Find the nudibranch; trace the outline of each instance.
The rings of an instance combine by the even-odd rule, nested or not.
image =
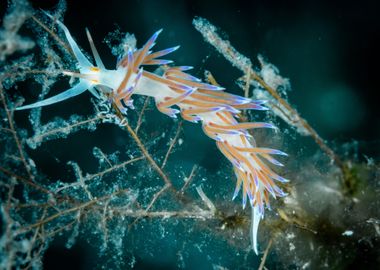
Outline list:
[[[268,162],[278,166],[284,166],[271,155],[287,155],[283,152],[275,149],[257,147],[254,139],[248,130],[258,128],[275,128],[271,123],[253,122],[242,123],[237,121],[239,113],[243,110],[266,110],[263,100],[254,100],[225,92],[223,88],[203,82],[199,79],[185,72],[192,68],[188,66],[166,66],[173,61],[158,58],[177,50],[178,46],[155,52],[151,51],[161,30],[157,31],[146,43],[142,48],[130,50],[117,64],[116,69],[106,69],[100,57],[88,30],[86,29],[87,34],[96,65],[92,64],[81,51],[65,25],[59,21],[55,21],[63,31],[70,46],[76,58],[79,72],[73,72],[63,71],[64,75],[78,78],[79,82],[71,88],[59,94],[33,104],[16,108],[16,110],[30,109],[57,103],[80,94],[88,89],[96,98],[100,98],[102,94],[106,94],[122,113],[126,113],[127,108],[133,109],[132,95],[141,95],[153,97],[159,111],[171,117],[176,117],[179,113],[183,119],[195,123],[200,122],[205,134],[216,141],[217,147],[232,164],[237,180],[233,200],[242,188],[242,204],[244,209],[248,200],[252,209],[252,224],[251,231],[253,249],[257,255],[257,234],[259,222],[264,216],[264,205],[269,206],[269,196],[275,197],[282,197],[286,195],[275,182],[288,182],[288,180],[275,173],[269,166]],[[147,65],[166,65],[160,72],[151,73],[142,68]]]

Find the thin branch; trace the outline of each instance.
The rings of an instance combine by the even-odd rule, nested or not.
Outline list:
[[[249,67],[246,74],[246,81],[244,89],[244,95],[247,99],[249,96],[249,92],[251,77],[251,73],[252,67]]]
[[[197,186],[199,187],[196,187],[196,189],[199,195],[205,204],[211,211],[214,215],[216,212],[216,208],[212,202],[206,195],[203,191],[202,187],[201,186]]]
[[[78,222],[78,219],[74,219],[76,220],[71,221],[67,224],[62,226],[62,225],[57,229],[47,234],[46,233],[46,238],[52,237],[57,234],[61,232],[66,230],[71,227],[77,222]]]
[[[268,254],[273,242],[273,241],[272,237],[269,241],[263,256],[259,267],[258,270],[263,270],[264,268],[267,257]]]
[[[111,172],[118,169],[122,168],[131,163],[136,162],[145,158],[144,156],[139,156],[141,157],[137,157],[124,162],[113,166],[100,172],[93,174],[87,175],[84,180],[84,181],[88,181],[96,177],[102,177],[102,176]]]
[[[162,170],[165,166],[174,146],[177,141],[180,134],[181,129],[183,122],[184,121],[180,121],[177,128],[176,134],[172,141],[171,141],[170,145],[166,154],[163,162],[161,166],[161,168]]]
[[[43,187],[37,184],[29,179],[25,178],[14,173],[2,167],[0,167],[0,171],[7,175],[8,175],[15,178],[32,187],[45,193],[54,195],[53,194],[50,190],[46,189]]]
[[[154,194],[153,198],[149,204],[145,209],[144,211],[147,213],[152,207],[157,200],[170,186],[168,185],[164,185],[159,191]],[[140,220],[143,216],[139,216],[141,217],[137,217],[129,226],[129,228],[130,228]]]
[[[128,123],[127,122],[125,126],[132,137],[133,138],[143,154],[156,172],[160,175],[160,177],[164,180],[165,184],[170,185],[168,186],[172,187],[172,184],[169,178],[168,177],[161,169],[154,160],[147,150],[144,145],[141,141],[137,135]]]
[[[151,218],[174,218],[174,217],[190,219],[200,219],[204,220],[211,219],[217,219],[214,214],[210,211],[200,210],[202,211],[185,211],[187,210],[179,211],[164,211],[146,212],[145,210],[141,210],[135,211],[130,210],[122,213],[129,217]]]
[[[10,211],[12,206],[11,203],[13,196],[14,188],[14,184],[11,184],[8,191],[6,203],[2,214],[2,220],[5,227],[5,229],[4,233],[5,237],[3,245],[5,244],[5,248],[9,253],[8,258],[9,256],[7,267],[6,269],[12,269],[12,262],[14,259],[15,255],[16,255],[14,251],[11,247],[14,236],[13,237],[12,229],[14,222],[10,215]]]
[[[66,133],[65,129],[72,129],[79,126],[85,125],[92,122],[96,122],[102,119],[103,117],[100,115],[95,116],[95,117],[78,122],[75,123],[71,125],[52,129],[45,132],[32,137],[29,139],[27,140],[37,141],[41,141],[44,139],[43,138],[62,132],[62,133]]]
[[[91,180],[97,177],[102,177],[107,174],[124,167],[129,164],[135,162],[136,162],[145,158],[144,156],[139,156],[141,157],[134,158],[129,160],[113,166],[97,173],[93,174],[86,175],[85,177],[80,176],[82,183],[80,182],[75,182],[64,186],[55,190],[55,193],[58,193],[65,189],[74,187],[79,186],[83,186],[85,183],[86,182]]]
[[[75,212],[92,205],[99,201],[101,199],[97,199],[95,200],[89,201],[80,205],[67,209],[57,213],[50,216],[45,219],[39,221],[35,223],[30,225],[23,228],[18,231],[19,234],[22,233],[30,231],[32,229],[39,227],[56,219],[64,215],[66,215]]]
[[[35,245],[37,238],[37,237],[39,234],[40,228],[37,228],[34,233],[33,237],[29,246],[29,248],[27,254],[28,261],[32,262],[32,257],[33,247],[37,245]],[[42,219],[46,217],[45,216],[47,212],[46,208],[45,208],[42,215]],[[29,265],[31,268],[31,263]]]
[[[318,232],[303,225],[296,223],[294,223],[295,227],[296,227],[303,230],[310,232],[316,235],[317,233],[318,235]]]
[[[214,215],[214,211],[209,211],[197,208],[197,211],[163,211],[147,212],[145,209],[143,210],[124,209],[120,212],[116,209],[113,210],[113,214],[118,214],[122,216],[128,217],[141,218],[170,218],[177,217],[181,218],[198,219],[214,219],[218,218]],[[125,192],[125,190],[122,190],[84,203],[57,213],[35,223],[20,229],[15,234],[19,234],[27,232],[33,229],[44,225],[64,215],[67,215],[84,209],[94,205],[99,202],[108,199],[113,196],[117,193]]]
[[[59,44],[63,47],[73,56],[74,56],[74,54],[72,50],[63,40],[59,38],[59,36],[46,26],[43,22],[38,19],[33,15],[31,18],[40,26],[52,36]]]
[[[148,212],[152,207],[156,201],[169,187],[168,185],[164,185],[166,186],[162,186],[164,187],[158,191],[153,197],[153,198],[149,204],[146,208],[145,211]]]
[[[292,224],[296,227],[310,232],[314,234],[315,234],[319,233],[317,231],[312,229],[306,226],[308,225],[302,222],[297,218],[293,218],[288,216],[282,209],[278,209],[277,212],[282,219],[286,222]]]
[[[195,164],[192,168],[190,175],[186,178],[185,183],[180,190],[180,193],[183,194],[196,174],[196,172],[198,168],[199,167]]]
[[[2,127],[0,127],[0,130],[2,130],[10,133],[14,133],[14,131],[8,128]]]
[[[23,233],[31,230],[32,229],[39,227],[56,219],[64,215],[66,215],[83,209],[93,205],[101,201],[103,201],[110,198],[114,196],[116,196],[129,190],[130,189],[122,189],[117,191],[99,198],[94,198],[94,199],[78,205],[68,209],[63,210],[46,218],[35,223],[27,226],[18,230],[18,233]]]
[[[174,190],[172,183],[168,177],[161,169],[154,160],[145,147],[138,136],[131,127],[128,123],[127,121],[122,121],[125,119],[123,115],[115,104],[113,103],[112,105],[115,110],[116,114],[116,115],[120,120],[120,122],[124,122],[124,126],[132,137],[141,151],[142,153],[151,165],[156,172],[158,173],[165,183],[165,184],[169,185],[170,188]]]
[[[7,105],[6,98],[3,92],[3,89],[1,83],[0,85],[0,97],[2,101],[3,106],[6,113],[9,126],[9,129],[13,131],[12,133],[22,162],[29,177],[29,179],[33,180],[35,178],[34,177],[31,172],[29,165],[26,160],[22,147],[22,145],[19,139],[13,123],[13,119]]]
[[[99,149],[100,154],[101,154],[103,159],[106,160],[106,161],[111,169],[113,166],[111,162],[108,158],[104,153],[102,153],[104,152]]]
[[[137,124],[134,131],[135,131],[136,135],[137,134],[142,123],[142,119],[145,112],[150,101],[150,97],[146,97],[144,103],[143,108],[142,108],[140,113],[139,116],[137,123]]]

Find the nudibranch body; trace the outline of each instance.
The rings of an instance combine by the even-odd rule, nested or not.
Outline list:
[[[129,50],[126,56],[119,61],[116,68],[112,70],[106,69],[100,58],[88,30],[87,34],[96,65],[92,64],[81,51],[68,30],[61,22],[57,21],[60,28],[64,31],[65,35],[78,62],[79,73],[66,71],[62,73],[66,75],[79,78],[79,82],[73,87],[57,95],[35,103],[17,108],[17,110],[28,109],[53,104],[80,94],[88,89],[95,97],[100,98],[102,94],[106,94],[122,113],[126,113],[127,108],[133,108],[132,95],[139,95],[150,96],[155,99],[158,111],[175,118],[179,113],[183,119],[193,122],[200,122],[206,135],[215,140],[218,148],[232,164],[237,180],[236,187],[233,196],[233,200],[242,188],[242,203],[244,208],[248,200],[252,208],[252,242],[253,248],[257,255],[257,234],[259,222],[264,217],[264,205],[269,206],[269,195],[275,198],[285,196],[284,192],[276,185],[275,181],[282,182],[289,181],[275,173],[266,162],[279,166],[283,165],[271,155],[286,155],[285,153],[274,149],[258,147],[254,139],[247,130],[257,128],[274,128],[272,124],[257,122],[241,123],[237,121],[237,115],[243,110],[249,109],[260,110],[267,110],[263,105],[265,101],[246,98],[224,92],[221,87],[204,83],[199,79],[185,72],[192,68],[187,66],[166,66],[173,61],[158,58],[177,50],[179,46],[156,52],[151,51],[161,30],[156,32],[141,49]],[[143,70],[144,65],[156,65],[165,67],[154,73]]]

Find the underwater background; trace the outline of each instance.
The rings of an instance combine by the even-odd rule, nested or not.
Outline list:
[[[44,70],[75,69],[75,63],[41,24],[51,31],[58,33],[40,9],[59,16],[82,49],[89,55],[90,49],[85,31],[88,26],[105,66],[114,67],[123,42],[136,42],[140,48],[156,30],[163,29],[157,41],[156,50],[181,45],[180,49],[169,56],[176,64],[193,66],[192,75],[204,79],[206,71],[230,93],[244,95],[244,73],[228,62],[193,26],[194,17],[204,18],[217,27],[219,35],[253,63],[253,69],[260,75],[266,66],[286,82],[276,90],[308,122],[342,162],[339,167],[311,137],[300,132],[296,124],[292,126],[273,112],[249,112],[246,117],[258,121],[269,121],[279,126],[279,132],[258,131],[255,138],[261,146],[280,149],[290,156],[280,159],[285,166],[279,172],[291,181],[285,189],[289,196],[272,201],[272,210],[267,210],[259,230],[259,257],[252,252],[250,238],[250,209],[242,209],[239,196],[235,201],[231,200],[235,186],[235,176],[229,162],[218,150],[213,141],[203,134],[200,125],[170,118],[156,111],[154,101],[139,97],[135,99],[136,110],[128,110],[128,121],[141,141],[181,196],[166,190],[162,178],[144,159],[134,137],[114,123],[104,123],[98,117],[100,108],[87,92],[64,102],[32,111],[12,112],[12,118],[28,163],[37,183],[58,196],[45,195],[23,183],[19,178],[26,178],[22,163],[14,156],[18,150],[8,124],[6,110],[2,109],[0,149],[2,219],[1,260],[0,266],[9,270],[13,259],[15,267],[37,269],[325,269],[377,269],[380,262],[380,139],[378,84],[379,34],[379,1],[112,1],[12,1],[0,0],[1,19],[19,6],[26,18],[17,33],[35,44],[29,48],[7,54],[1,59],[0,73],[4,97],[10,108],[16,108],[22,96],[27,104],[34,102],[43,93],[56,94],[69,87],[69,81],[56,74],[51,78],[47,74],[6,75],[27,70]],[[255,99],[264,89],[252,83],[249,96]],[[161,190],[149,215],[136,211],[146,208]],[[100,198],[114,194],[95,207],[90,203],[93,198]],[[38,223],[41,216],[54,218],[41,227]],[[15,236],[8,242],[7,233],[15,229]],[[8,38],[3,31],[0,36],[0,45]],[[56,219],[56,212],[70,210]],[[81,179],[88,180],[88,187],[80,184]],[[202,194],[212,202],[216,213]],[[0,46],[0,57],[5,49]]]

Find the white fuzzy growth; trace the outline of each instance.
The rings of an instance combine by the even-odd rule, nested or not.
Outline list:
[[[231,45],[229,41],[221,38],[217,33],[217,28],[213,25],[207,20],[200,17],[196,17],[193,21],[194,26],[203,36],[206,42],[207,42],[214,46],[226,59],[232,63],[232,65],[244,72],[251,69],[252,63],[250,59],[241,54]]]
[[[265,90],[263,90],[260,88],[256,88],[253,92],[253,96],[258,99],[268,100],[269,102],[265,105],[270,108],[273,113],[282,119],[291,126],[292,126],[296,129],[298,133],[304,136],[310,136],[310,132],[301,124],[300,119],[298,114],[294,114],[290,112],[287,108],[280,103],[274,98]]]
[[[266,62],[263,56],[259,55],[258,54],[258,59],[261,65],[260,75],[265,82],[267,84],[272,88],[282,92],[282,94],[286,95],[286,91],[291,89],[289,79],[281,76],[277,67],[270,63]],[[283,88],[281,89],[278,88]]]
[[[31,7],[27,1],[9,1],[10,6],[7,13],[4,17],[2,21],[2,26],[0,29],[0,61],[4,61],[7,57],[19,51],[23,52],[32,48],[35,46],[35,43],[31,40],[18,34],[19,30],[24,23],[32,14]],[[2,1],[4,8],[6,5],[6,1]]]

